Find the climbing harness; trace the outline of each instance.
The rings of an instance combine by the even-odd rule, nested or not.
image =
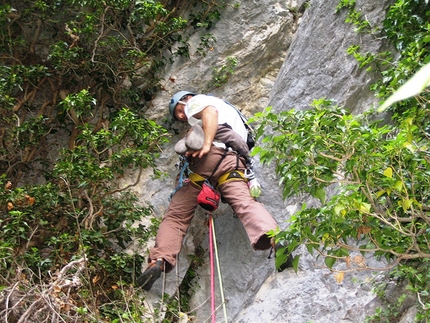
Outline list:
[[[216,190],[209,181],[216,171],[229,151],[226,149],[214,169],[211,175],[207,178],[204,177],[197,173],[193,172],[189,169],[189,163],[187,158],[183,156],[180,156],[180,161],[177,165],[180,170],[178,184],[169,197],[169,202],[173,196],[186,182],[190,182],[201,189],[201,190],[197,199],[199,204],[207,211],[214,211],[219,205],[220,194]],[[231,181],[239,181],[237,180],[248,182],[246,174],[252,166],[248,164],[245,173],[237,169],[239,166],[239,156],[237,160],[236,170],[228,172],[219,177],[216,184],[216,188],[225,183]]]
[[[197,186],[201,188],[203,184],[206,180],[207,179],[197,173],[191,172],[190,172],[188,177],[190,181],[191,182]]]
[[[245,177],[244,173],[238,170],[234,170],[234,171],[229,172],[219,177],[218,181],[217,186],[219,186],[225,183],[225,182],[241,180],[243,181],[247,181],[247,179]]]
[[[217,187],[218,187],[226,182],[234,180],[238,180],[247,181],[245,174],[241,171],[237,170],[233,170],[233,171],[225,173],[224,175],[220,176],[217,183]],[[197,173],[191,172],[190,171],[188,179],[194,184],[199,187],[202,187],[203,184],[207,179]]]
[[[220,288],[221,300],[222,304],[225,323],[228,323],[228,319],[227,315],[225,298],[223,289],[222,276],[220,268],[219,259],[216,240],[216,236],[213,217],[212,213],[209,213],[209,236],[210,258],[210,278],[211,292],[211,308],[212,322],[214,323],[216,318],[215,297],[215,281],[214,257],[216,261],[219,282]]]
[[[178,184],[171,194],[169,200],[170,201],[173,195],[183,186],[185,182],[189,182],[190,181],[199,187],[203,188],[204,184],[205,184],[211,189],[215,191],[213,187],[210,183],[210,178],[213,176],[227,154],[229,149],[225,149],[223,154],[217,164],[214,168],[211,175],[207,178],[204,177],[196,173],[192,172],[189,168],[189,163],[187,157],[183,156],[180,156],[180,162],[176,165],[181,168],[179,177]],[[211,211],[210,208],[206,210]],[[216,193],[212,194],[216,196]],[[211,196],[212,198],[215,196]]]

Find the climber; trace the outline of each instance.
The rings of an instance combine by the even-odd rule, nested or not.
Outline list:
[[[251,244],[254,250],[267,250],[274,246],[273,240],[268,236],[268,232],[276,229],[278,225],[270,213],[250,195],[244,172],[249,167],[244,157],[239,154],[231,148],[232,138],[246,142],[247,136],[247,131],[243,122],[236,110],[230,105],[216,97],[185,91],[180,91],[173,96],[169,105],[169,112],[175,120],[188,123],[193,127],[201,125],[201,142],[191,150],[184,142],[179,152],[183,154],[182,167],[186,161],[188,170],[186,175],[189,180],[179,182],[158,230],[155,241],[155,246],[151,249],[148,260],[148,266],[144,273],[137,279],[137,285],[146,290],[150,290],[153,284],[160,276],[162,272],[170,272],[176,264],[176,258],[181,249],[182,242],[192,219],[196,208],[199,204],[197,199],[202,190],[202,183],[208,182],[219,191],[223,200],[231,206],[234,212],[243,224]],[[291,256],[281,267],[291,267]],[[228,131],[233,131],[235,137],[228,137]],[[219,129],[218,138],[223,138],[224,142],[215,138]],[[230,148],[225,144],[230,141]],[[198,141],[198,135],[194,138]]]

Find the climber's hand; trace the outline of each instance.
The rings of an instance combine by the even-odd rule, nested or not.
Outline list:
[[[196,158],[195,157],[201,158],[209,152],[211,148],[211,145],[204,145],[202,149],[198,151],[187,151],[185,155],[186,157],[190,157],[189,156]]]
[[[202,149],[199,152],[198,157],[201,158],[209,152],[211,148],[211,144],[209,145],[204,145]]]

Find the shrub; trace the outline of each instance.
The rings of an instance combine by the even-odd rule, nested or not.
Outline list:
[[[324,257],[326,267],[334,272],[337,281],[342,281],[345,273],[352,270],[376,269],[368,266],[362,254],[371,253],[386,260],[389,264],[380,270],[396,268],[390,273],[407,282],[409,290],[415,292],[418,309],[417,320],[424,322],[428,320],[430,299],[426,289],[430,282],[424,272],[428,271],[428,262],[430,258],[429,223],[430,160],[428,151],[429,125],[428,91],[425,90],[406,100],[396,100],[390,109],[393,121],[389,125],[376,121],[381,117],[370,109],[368,113],[361,115],[353,115],[345,108],[337,106],[325,98],[315,100],[310,111],[292,110],[274,114],[269,107],[266,111],[256,114],[252,120],[258,122],[257,135],[261,140],[261,146],[254,148],[253,154],[258,155],[263,163],[273,162],[285,197],[310,194],[317,202],[309,206],[305,205],[290,218],[290,225],[287,230],[273,233],[278,240],[288,243],[288,253],[294,251],[303,243],[311,253]],[[382,28],[372,28],[355,7],[355,1],[342,1],[335,10],[348,9],[347,20],[355,25],[357,31],[387,37],[398,52],[360,53],[360,47],[354,44],[347,51],[357,59],[360,66],[380,72],[380,79],[371,87],[381,99],[386,99],[425,65],[429,63],[429,31],[427,22],[430,14],[426,7],[427,1],[396,1],[389,9]],[[401,313],[398,307],[403,302],[400,298],[398,303],[379,311],[373,318],[379,322],[385,320],[390,321]],[[421,84],[412,83],[420,87],[428,85],[428,76],[421,74]],[[281,263],[286,256],[281,249],[277,261]],[[341,259],[344,265],[344,271],[334,267]],[[296,256],[292,266],[297,270],[300,256]]]

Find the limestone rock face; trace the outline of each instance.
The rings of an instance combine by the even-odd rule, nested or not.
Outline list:
[[[222,13],[222,18],[210,32],[216,39],[213,48],[204,50],[204,56],[195,52],[202,35],[196,34],[191,36],[190,43],[191,60],[180,59],[167,68],[163,84],[164,90],[153,101],[152,116],[164,116],[166,112],[166,107],[172,95],[181,90],[189,90],[201,93],[210,93],[226,99],[248,114],[259,111],[269,103],[269,95],[298,25],[300,13],[298,11],[305,1],[288,1],[258,0],[242,2],[237,9],[228,6]],[[236,58],[237,64],[234,68],[234,73],[228,78],[228,83],[219,87],[212,85],[215,77],[214,71],[228,65],[229,58]]]
[[[212,32],[217,41],[212,50],[208,50],[205,56],[192,55],[190,60],[178,60],[166,70],[164,90],[152,102],[147,116],[162,123],[168,115],[167,105],[172,95],[178,90],[189,90],[200,93],[208,91],[235,104],[246,114],[250,115],[271,105],[277,112],[293,108],[308,109],[312,100],[323,97],[333,100],[359,114],[377,102],[368,88],[372,81],[372,76],[359,69],[355,59],[345,52],[351,44],[360,44],[364,51],[376,50],[384,45],[371,37],[356,35],[354,27],[344,22],[346,12],[334,13],[339,0],[282,1],[256,0],[241,2],[239,9],[226,8],[220,21]],[[304,249],[299,251],[302,257],[297,275],[291,268],[281,273],[275,272],[273,255],[269,258],[269,252],[254,251],[241,224],[228,205],[222,205],[215,213],[215,230],[228,322],[280,322],[303,323],[364,322],[366,315],[371,315],[378,303],[371,289],[372,281],[384,278],[368,271],[347,275],[342,283],[337,283],[333,275]],[[203,267],[198,268],[194,295],[189,302],[196,316],[194,322],[208,322],[211,318],[207,214],[198,209],[185,239],[176,270],[167,275],[166,293],[173,294],[190,263],[189,254],[194,254],[197,245],[205,250]],[[186,127],[176,123],[172,126],[177,133],[160,158],[160,168],[168,173],[172,178],[151,180],[148,175],[139,191],[142,201],[149,201],[154,208],[155,216],[162,217],[168,204],[168,198],[173,189],[173,180],[177,171],[174,166],[178,159],[172,147],[184,134]],[[304,201],[297,198],[284,201],[273,168],[258,166],[256,172],[264,190],[259,200],[274,216],[283,230],[288,226],[287,220]],[[384,0],[373,2],[357,0],[356,8],[363,12],[371,24],[378,24],[385,15],[385,10],[392,1]],[[227,84],[220,87],[211,87],[213,70],[225,64],[229,57],[236,57],[238,63]],[[217,321],[224,322],[218,278],[216,278]],[[161,295],[162,284],[161,280],[155,284],[148,297],[155,299]],[[191,50],[197,46],[200,35],[196,34],[190,38]],[[374,266],[382,265],[371,259],[365,259]]]
[[[307,109],[314,99],[325,97],[336,102],[352,111],[359,113],[371,107],[377,102],[369,89],[373,76],[360,68],[354,57],[346,52],[351,45],[359,45],[362,53],[370,52],[377,53],[384,45],[381,40],[372,35],[357,34],[351,24],[345,23],[345,8],[336,14],[335,9],[339,1],[331,1],[315,0],[310,2],[295,38],[290,47],[286,58],[270,95],[270,104],[278,111],[294,108],[299,109]],[[370,22],[371,26],[380,26],[391,0],[384,0],[379,2],[357,1],[355,8]]]

